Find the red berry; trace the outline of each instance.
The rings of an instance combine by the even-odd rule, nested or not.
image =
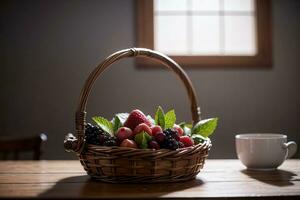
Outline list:
[[[179,148],[184,148],[186,146],[181,142],[179,142]]]
[[[120,145],[122,147],[137,148],[137,145],[135,141],[129,139],[125,139],[125,141],[124,139]]]
[[[179,136],[183,136],[184,132],[183,130],[179,125],[175,124],[173,128],[178,132]]]
[[[176,141],[180,141],[180,137],[179,134],[175,133],[177,134],[173,134],[175,135],[173,136]]]
[[[161,132],[159,133],[158,133],[154,136],[155,140],[159,143],[163,143],[166,137],[165,133]]]
[[[133,132],[134,135],[136,135],[142,132],[142,131],[147,132],[150,136],[152,135],[152,131],[150,127],[146,124],[144,123],[140,123],[142,124],[137,125]]]
[[[188,136],[181,136],[180,138],[180,142],[182,142],[186,148],[187,147],[194,145],[194,143],[193,139]]]
[[[151,123],[144,114],[144,113],[139,110],[135,109],[137,110],[133,110],[129,115],[127,119],[124,124],[124,126],[130,128],[132,130],[134,130],[136,126],[142,123],[144,123],[148,125],[150,128],[151,124]]]
[[[160,149],[160,147],[158,143],[155,141],[153,140],[149,142],[149,147],[152,149],[156,149],[156,150]]]
[[[163,132],[162,128],[158,125],[155,125],[151,127],[153,137],[154,136],[158,133],[161,132]]]
[[[117,138],[119,142],[121,142],[126,139],[132,138],[133,137],[133,133],[131,129],[126,127],[120,127],[117,131]]]

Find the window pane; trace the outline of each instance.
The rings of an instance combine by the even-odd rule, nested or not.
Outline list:
[[[187,0],[154,0],[154,11],[182,11],[187,10]]]
[[[224,0],[224,10],[227,11],[254,11],[254,0]]]
[[[192,0],[192,10],[197,11],[219,11],[220,9],[219,0]]]
[[[256,48],[255,27],[255,23],[254,16],[225,16],[225,54],[228,55],[255,55],[256,53]]]
[[[218,16],[196,16],[194,17],[193,18],[193,32],[192,53],[195,55],[216,55],[220,54],[220,24],[219,26],[220,21]]]
[[[161,51],[170,55],[187,54],[187,49],[188,51],[187,44],[187,17],[185,16],[155,16],[154,19],[154,48],[159,51]]]

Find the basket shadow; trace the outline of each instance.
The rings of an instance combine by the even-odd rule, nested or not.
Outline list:
[[[197,179],[181,182],[173,183],[142,183],[138,184],[130,183],[124,183],[120,184],[100,182],[92,179],[87,175],[83,175],[79,176],[74,176],[62,179],[57,182],[49,189],[40,194],[39,197],[48,198],[54,198],[52,197],[61,198],[74,198],[78,197],[91,198],[100,197],[106,199],[115,198],[119,197],[130,198],[153,198],[165,195],[171,193],[185,190],[203,185],[204,183],[201,179],[197,178]]]
[[[241,170],[241,172],[250,177],[259,181],[272,185],[281,187],[293,185],[295,184],[291,181],[300,180],[293,178],[297,176],[298,175],[294,173],[289,171],[279,169],[272,171],[252,171],[244,169],[245,170]]]

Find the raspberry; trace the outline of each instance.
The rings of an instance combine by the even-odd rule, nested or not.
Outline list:
[[[181,142],[179,142],[179,148],[184,148],[186,146]]]
[[[184,132],[183,130],[179,125],[175,124],[173,128],[175,130],[176,130],[179,135],[179,136],[183,136]]]
[[[161,132],[162,133],[157,133],[154,137],[157,142],[161,144],[162,143],[163,143],[166,137],[165,133]]]
[[[124,124],[124,126],[130,128],[132,130],[134,130],[136,126],[142,123],[144,123],[150,127],[151,125],[151,123],[144,114],[144,113],[139,110],[135,109],[137,110],[133,110],[128,117]]]
[[[137,148],[137,145],[135,141],[129,139],[125,139],[125,141],[124,139],[120,145],[122,147]]]
[[[156,150],[160,149],[160,147],[158,143],[155,141],[153,140],[149,142],[149,147],[153,149],[157,149]]]
[[[180,138],[180,142],[182,142],[186,148],[187,147],[194,145],[194,143],[193,139],[188,136],[181,136]]]
[[[126,127],[120,127],[117,131],[117,133],[116,133],[118,141],[122,142],[124,139],[128,139],[133,137],[133,133],[131,129]]]
[[[150,127],[146,124],[144,123],[140,123],[142,124],[137,125],[133,132],[134,135],[136,135],[142,132],[142,131],[147,132],[150,136],[152,135],[152,131]]]
[[[154,136],[158,133],[163,132],[162,128],[158,125],[153,126],[151,127],[152,133],[153,137]]]

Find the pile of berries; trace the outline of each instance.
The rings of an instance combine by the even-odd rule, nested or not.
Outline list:
[[[112,137],[110,134],[105,132],[100,128],[96,126],[91,125],[93,124],[88,123],[86,127],[85,134],[85,139],[87,143],[95,145],[112,146],[116,146],[116,137]]]
[[[153,123],[139,110],[133,110],[128,116],[122,125],[114,132],[112,137],[109,133],[104,132],[102,128],[88,124],[86,128],[86,139],[87,143],[96,145],[111,146],[116,146],[133,148],[150,149],[167,149],[174,150],[187,147],[194,145],[194,142],[192,138],[184,134],[183,130],[180,126],[175,124],[172,128],[168,128],[163,130],[161,126]]]

